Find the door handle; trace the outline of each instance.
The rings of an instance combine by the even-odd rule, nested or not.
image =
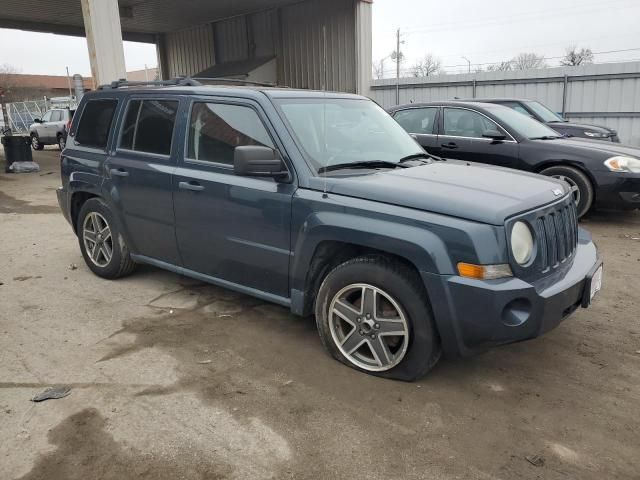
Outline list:
[[[178,187],[179,185],[179,189],[185,190],[196,191],[200,191],[204,190],[204,186],[200,185],[199,183],[195,182],[191,181],[193,182],[179,182]]]
[[[442,148],[450,149],[454,149],[458,148],[458,145],[454,142],[451,142],[442,144],[441,145]]]
[[[110,170],[110,174],[113,176],[124,177],[128,177],[130,173],[125,170],[120,168],[117,169],[112,169]]]

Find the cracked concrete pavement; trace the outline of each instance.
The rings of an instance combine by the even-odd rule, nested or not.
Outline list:
[[[594,212],[582,224],[593,232],[605,262],[604,288],[591,309],[581,311],[540,339],[503,347],[471,359],[442,361],[430,375],[415,384],[395,382],[360,374],[333,361],[322,349],[312,319],[295,318],[286,309],[147,266],[125,279],[108,282],[93,275],[83,262],[75,236],[57,208],[54,190],[59,183],[56,151],[48,149],[35,155],[43,170],[39,173],[16,175],[0,174],[0,479],[243,479],[247,478],[462,479],[639,479],[640,468],[640,240],[640,212]],[[33,404],[28,399],[47,387],[61,384],[72,386],[70,397]],[[525,457],[541,456],[544,464],[535,467]]]

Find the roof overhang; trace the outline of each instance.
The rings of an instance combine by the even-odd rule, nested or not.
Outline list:
[[[295,0],[189,0],[188,6],[185,1],[165,0],[118,0],[120,11],[123,40],[143,42],[155,42],[155,35],[178,30],[239,15],[275,8],[287,4],[296,3]],[[0,28],[16,29],[76,36],[85,36],[81,5],[80,0],[31,0],[26,7],[24,0],[2,0],[2,7],[0,11]]]

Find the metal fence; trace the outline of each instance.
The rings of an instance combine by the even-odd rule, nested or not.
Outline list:
[[[422,78],[401,78],[397,87],[395,79],[374,80],[371,85],[370,97],[386,108],[403,103],[476,98],[516,97],[538,100],[572,121],[604,125],[616,129],[623,143],[640,146],[640,62],[600,64],[577,67],[563,67],[533,70],[498,72],[487,72],[456,75],[446,75]]]

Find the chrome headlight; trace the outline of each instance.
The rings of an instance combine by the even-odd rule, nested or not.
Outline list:
[[[530,261],[533,253],[533,237],[530,229],[527,224],[521,221],[517,221],[513,226],[511,233],[511,249],[514,258],[519,265],[524,265]]]
[[[624,156],[616,156],[608,159],[603,163],[610,171],[619,172],[640,173],[640,159]]]
[[[589,131],[585,131],[583,132],[586,136],[596,138],[605,138],[609,137],[609,134],[608,133]]]

